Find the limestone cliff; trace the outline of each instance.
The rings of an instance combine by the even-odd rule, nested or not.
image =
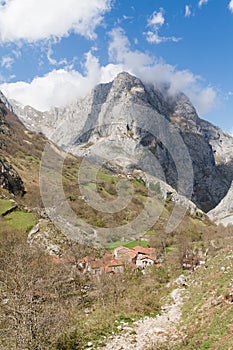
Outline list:
[[[12,101],[14,110],[24,123],[33,131],[41,132],[65,149],[77,155],[98,158],[102,162],[114,163],[122,167],[123,171],[129,172],[135,169],[140,169],[158,177],[165,181],[183,195],[190,192],[190,188],[194,187],[190,198],[196,205],[205,211],[213,209],[225,196],[233,179],[233,157],[231,153],[233,146],[233,139],[216,127],[209,123],[200,119],[187,96],[181,93],[171,96],[167,87],[155,88],[154,86],[145,84],[137,78],[124,72],[119,74],[111,83],[97,85],[90,94],[83,99],[61,109],[56,108],[48,112],[39,112],[28,106],[24,107]],[[182,174],[190,172],[189,181],[180,181]]]

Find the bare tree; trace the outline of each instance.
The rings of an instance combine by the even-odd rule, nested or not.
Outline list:
[[[70,324],[72,320],[72,311],[75,306],[72,299],[66,296],[71,292],[77,294],[77,300],[80,292],[78,276],[74,277],[69,263],[65,261],[61,264],[55,264],[53,260],[38,249],[34,250],[28,246],[25,240],[15,235],[2,234],[0,246],[0,349],[24,350],[23,349],[37,350],[48,349],[53,346],[58,338]]]

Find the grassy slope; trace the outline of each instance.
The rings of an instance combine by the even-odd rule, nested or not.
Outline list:
[[[185,301],[183,308],[183,313],[182,318],[181,329],[184,335],[184,340],[176,349],[194,349],[198,350],[211,349],[221,350],[226,349],[233,349],[233,299],[231,296],[233,292],[233,247],[229,247],[220,250],[214,257],[210,257],[206,266],[199,267],[190,277],[190,283],[188,289],[188,297]]]
[[[12,202],[9,200],[0,199],[0,215],[4,214],[6,212],[14,206]]]
[[[3,228],[10,227],[15,230],[17,230],[21,232],[29,232],[30,229],[35,225],[37,221],[35,215],[32,213],[25,212],[20,210],[18,210],[9,214],[2,219],[1,220],[1,227]]]
[[[38,183],[39,180],[38,173],[40,159],[46,142],[44,138],[29,131],[25,128],[15,115],[11,113],[0,102],[0,118],[3,123],[6,130],[4,133],[0,133],[0,144],[3,145],[0,149],[0,157],[8,161],[15,169],[21,177],[24,183],[26,191],[27,192],[22,201],[22,205],[28,205],[31,207],[41,205]],[[21,201],[20,196],[16,201]]]

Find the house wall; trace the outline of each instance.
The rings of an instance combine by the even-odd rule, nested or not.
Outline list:
[[[141,268],[145,268],[145,267],[154,265],[154,261],[148,258],[144,258],[143,260],[137,259],[136,264],[137,266]]]

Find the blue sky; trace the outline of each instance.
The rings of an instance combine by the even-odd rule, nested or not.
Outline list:
[[[78,97],[83,97],[96,83],[111,81],[118,72],[125,70],[148,82],[158,85],[163,82],[169,82],[171,94],[180,89],[187,94],[197,109],[200,116],[232,133],[233,120],[233,0],[104,0],[94,0],[88,1],[68,0],[61,2],[54,0],[0,0],[0,87],[7,97],[12,98],[41,110],[46,110],[53,106],[62,106]]]

